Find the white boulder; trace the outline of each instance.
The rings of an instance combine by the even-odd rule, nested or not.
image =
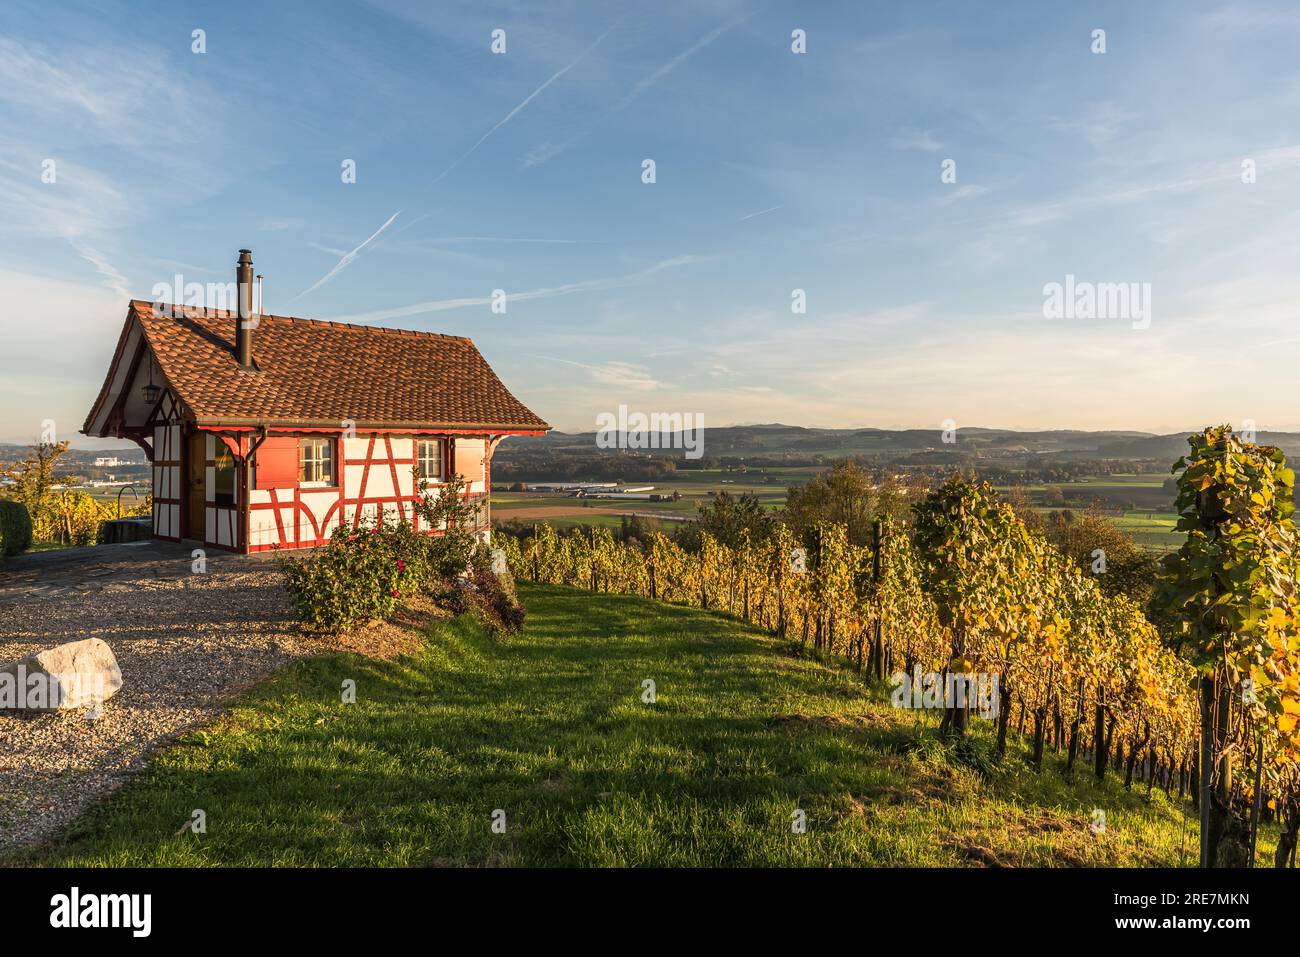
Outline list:
[[[0,710],[49,711],[87,707],[96,708],[119,691],[122,685],[121,670],[109,645],[97,637],[56,646],[23,659],[0,666]]]

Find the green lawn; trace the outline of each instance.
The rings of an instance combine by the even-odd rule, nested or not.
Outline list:
[[[568,588],[522,585],[529,616],[524,634],[502,643],[467,618],[435,624],[420,654],[391,663],[339,653],[298,662],[244,697],[224,719],[179,741],[114,797],[80,822],[61,846],[42,850],[31,862],[64,865],[660,865],[1176,865],[1194,859],[1196,828],[1161,792],[1092,786],[1087,774],[1067,785],[1054,755],[1040,778],[1017,755],[985,775],[953,760],[912,713],[897,711],[850,670],[800,657],[797,648],[723,616],[626,597],[596,596]],[[178,833],[196,808],[206,811],[207,833]],[[1094,807],[1108,815],[1105,833],[1091,834],[1087,823]],[[356,680],[356,704],[339,702],[344,679]],[[657,703],[642,703],[642,682],[656,682]],[[791,832],[796,809],[806,813],[806,833]],[[491,828],[495,809],[505,811],[505,834]],[[977,747],[987,748],[988,724],[978,721]]]

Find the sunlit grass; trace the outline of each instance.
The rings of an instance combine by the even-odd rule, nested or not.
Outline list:
[[[525,633],[503,644],[467,618],[436,624],[419,655],[391,663],[339,654],[299,662],[244,697],[226,718],[167,749],[130,785],[78,824],[64,845],[40,852],[37,862],[68,865],[548,865],[571,866],[1174,865],[1193,863],[1197,832],[1182,803],[1110,780],[1099,789],[1084,769],[1069,783],[1052,753],[1042,776],[1027,769],[1019,742],[1003,765],[985,774],[957,761],[933,736],[934,717],[889,708],[884,688],[869,689],[851,670],[802,658],[797,647],[719,615],[627,597],[595,596],[568,588],[524,585],[520,590],[530,612]],[[207,833],[177,833],[197,808],[206,811]],[[988,751],[989,727],[976,722],[975,751]],[[1107,812],[1104,834],[1088,829],[1095,808]],[[356,681],[356,704],[340,702],[347,679]],[[656,703],[642,702],[646,680],[655,682]],[[806,816],[806,833],[791,829],[797,810]],[[493,832],[493,813],[504,812],[505,833]]]

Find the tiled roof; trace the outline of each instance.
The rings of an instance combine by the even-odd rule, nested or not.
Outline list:
[[[359,427],[440,427],[515,430],[548,429],[547,424],[522,404],[503,385],[469,338],[270,315],[261,316],[252,336],[253,370],[240,369],[234,351],[235,315],[227,310],[170,307],[173,317],[143,301],[130,302],[131,315],[138,319],[164,378],[203,425],[265,424],[335,426],[350,418]]]

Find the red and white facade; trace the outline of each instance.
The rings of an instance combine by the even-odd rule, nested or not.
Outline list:
[[[166,390],[151,421],[152,451],[153,532],[159,540],[196,542],[207,548],[243,552],[317,547],[326,544],[332,531],[341,525],[409,522],[419,532],[421,520],[414,507],[423,495],[437,496],[451,474],[462,477],[464,497],[479,509],[474,533],[485,542],[490,538],[490,458],[503,434],[430,430],[426,432],[273,428],[207,429],[186,424],[176,397]],[[333,482],[304,482],[301,473],[302,445],[305,440],[329,443]],[[416,472],[418,443],[436,443],[439,465],[423,479],[423,492]],[[233,469],[233,480],[218,482],[218,474]]]
[[[247,551],[323,545],[338,525],[408,522],[420,531],[420,518],[413,506],[421,497],[415,472],[417,441],[436,441],[442,461],[440,474],[424,479],[425,494],[436,496],[447,475],[459,474],[465,482],[465,495],[481,508],[476,531],[485,542],[489,538],[488,497],[490,486],[490,452],[498,437],[420,433],[358,432],[354,435],[324,434],[340,452],[335,469],[340,480],[330,487],[305,486],[297,480],[300,438],[322,438],[322,433],[271,433],[254,452],[248,496]],[[281,456],[287,462],[283,469],[273,461]],[[291,460],[293,476],[288,475]]]

